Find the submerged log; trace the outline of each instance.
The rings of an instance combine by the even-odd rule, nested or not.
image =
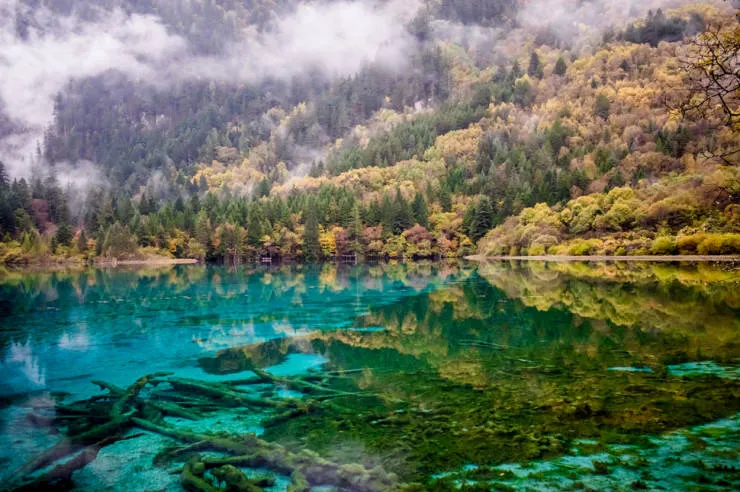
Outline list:
[[[257,407],[271,407],[273,408],[282,406],[284,402],[268,399],[260,399],[247,396],[230,388],[217,384],[209,384],[194,380],[179,378],[169,378],[161,381],[169,383],[174,389],[193,392],[197,394],[201,394],[227,402],[238,406]]]
[[[212,460],[202,460],[207,467],[209,463],[234,464],[238,463],[243,466],[268,468],[278,473],[295,476],[294,490],[308,490],[308,487],[325,485],[348,488],[360,492],[388,491],[397,489],[397,477],[393,474],[386,473],[380,466],[369,470],[358,464],[342,465],[331,462],[310,451],[294,453],[280,445],[259,439],[252,433],[239,440],[215,436],[210,436],[158,425],[146,420],[134,417],[132,422],[142,429],[177,439],[181,441],[194,443],[208,440],[212,449],[223,451],[237,456],[228,462]],[[305,480],[307,487],[302,486]]]
[[[222,492],[220,488],[214,486],[203,477],[202,463],[199,462],[198,458],[194,458],[185,464],[182,471],[180,481],[184,489],[191,492]]]
[[[20,467],[9,479],[10,483],[17,483],[27,475],[82,449],[86,446],[103,440],[111,436],[117,435],[129,425],[130,419],[136,412],[135,408],[129,408],[132,401],[137,398],[141,390],[154,378],[169,375],[165,373],[160,373],[142,377],[120,394],[116,394],[117,398],[109,410],[107,422],[97,425],[82,433],[71,435],[61,439],[53,446]],[[96,401],[91,407],[96,408],[101,404]]]
[[[58,465],[51,470],[43,474],[31,482],[14,489],[17,492],[35,491],[48,489],[60,482],[71,482],[72,474],[76,471],[83,468],[88,464],[97,458],[99,453],[102,448],[120,441],[137,438],[143,434],[137,434],[130,436],[113,436],[105,438],[99,442],[85,448],[77,455],[65,463]]]
[[[82,449],[86,445],[95,443],[104,439],[121,431],[127,421],[133,414],[133,411],[128,414],[122,415],[117,420],[113,420],[95,427],[87,432],[74,436],[62,438],[53,446],[40,454],[26,463],[13,474],[9,480],[12,483],[17,482],[25,476],[47,466],[52,463]]]
[[[157,378],[164,377],[171,375],[173,373],[167,373],[162,372],[148,375],[147,375],[139,379],[125,391],[123,395],[119,398],[113,406],[110,413],[111,419],[114,420],[120,417],[124,412],[127,406],[131,405],[145,386]]]
[[[148,405],[166,415],[193,420],[197,420],[202,418],[202,414],[186,409],[175,403],[163,402],[152,398],[143,400],[137,396],[134,400],[137,404],[144,406]],[[121,398],[125,396],[125,390],[112,384],[101,381],[91,381],[102,389],[108,390],[110,394]],[[156,375],[147,376],[150,382]],[[159,373],[161,375],[167,373]]]
[[[272,375],[265,371],[253,367],[252,371],[263,381],[287,387],[287,388],[311,394],[319,392],[320,393],[343,394],[343,392],[322,386],[305,380],[281,377]]]
[[[244,472],[232,465],[225,465],[215,469],[211,472],[218,482],[225,484],[225,491],[263,492],[263,486],[268,486],[274,484],[274,479],[270,485],[268,480],[265,479],[261,482],[266,485],[260,485],[255,481],[248,478]]]
[[[292,483],[290,490],[307,490],[315,486],[330,486],[364,492],[398,489],[396,476],[377,468],[370,470],[358,464],[342,465],[329,461],[310,451],[295,453],[278,444],[262,440],[252,434],[230,437],[196,433],[168,425],[162,418],[167,415],[194,420],[202,419],[200,411],[217,410],[225,406],[267,408],[276,409],[272,424],[327,407],[338,408],[336,404],[327,400],[344,397],[369,396],[361,393],[349,393],[327,388],[305,380],[274,376],[257,369],[257,380],[273,386],[282,386],[314,395],[311,400],[291,399],[278,400],[253,397],[224,383],[212,383],[173,377],[166,372],[144,376],[125,389],[109,383],[98,381],[93,382],[108,393],[68,406],[66,415],[71,423],[67,428],[67,436],[22,466],[11,478],[11,483],[19,483],[30,474],[79,451],[79,455],[51,471],[55,475],[42,475],[47,482],[63,480],[75,470],[94,460],[100,447],[116,441],[124,430],[135,427],[169,437],[189,445],[161,455],[163,460],[198,450],[212,449],[229,454],[231,458],[190,460],[180,471],[181,483],[187,490],[211,492],[221,490],[261,490],[262,485],[248,478],[234,467],[239,466],[267,469],[291,477]],[[204,469],[217,469],[216,473],[226,485],[226,489],[218,488],[203,476]],[[157,386],[166,383],[163,392],[161,387],[142,396],[142,392],[148,385]],[[85,429],[75,433],[74,429]]]
[[[182,418],[189,420],[196,421],[202,418],[203,415],[194,411],[186,409],[176,404],[153,400],[148,400],[145,404],[154,408],[160,411],[165,415]]]

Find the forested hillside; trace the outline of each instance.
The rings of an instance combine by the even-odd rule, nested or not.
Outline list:
[[[68,41],[107,25],[109,12],[125,21],[121,37],[130,45],[144,31],[158,33],[144,39],[168,48],[120,53],[118,66],[101,65],[66,80],[59,91],[49,92],[49,118],[26,118],[6,100],[0,127],[0,200],[1,262],[18,263],[46,259],[132,258],[155,254],[232,262],[253,261],[261,257],[316,261],[351,255],[392,258],[453,257],[477,253],[488,255],[595,254],[740,254],[740,54],[740,25],[731,2],[641,2],[627,7],[610,2],[550,2],[551,15],[545,19],[542,2],[521,0],[385,2],[216,1],[21,1],[15,2],[2,41],[20,52],[43,49],[45,39]],[[322,18],[339,30],[305,47]],[[19,159],[17,142],[38,134],[32,157]],[[12,87],[0,86],[0,96]]]

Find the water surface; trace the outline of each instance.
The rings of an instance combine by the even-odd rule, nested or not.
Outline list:
[[[308,448],[335,462],[378,466],[397,475],[398,483],[418,483],[422,489],[561,488],[604,488],[727,489],[740,487],[737,453],[740,435],[736,414],[740,408],[740,273],[729,265],[692,264],[499,262],[486,265],[452,264],[287,267],[259,269],[187,266],[145,270],[94,270],[70,273],[10,273],[0,280],[0,398],[0,479],[60,438],[54,425],[43,425],[28,415],[52,411],[56,402],[71,402],[102,393],[91,381],[99,380],[126,387],[145,374],[162,371],[205,382],[247,378],[258,368],[275,375],[317,374],[337,391],[359,395],[351,398],[335,398],[291,418],[278,420],[270,410],[223,408],[196,422],[166,417],[166,424],[199,432],[254,433],[296,452]],[[166,471],[179,463],[155,464],[158,452],[175,441],[149,433],[102,449],[97,460],[72,476],[77,489],[181,490],[178,477]],[[286,388],[264,397],[307,399],[311,396]],[[284,490],[291,478],[277,474],[274,490]]]

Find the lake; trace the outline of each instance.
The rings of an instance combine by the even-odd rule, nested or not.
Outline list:
[[[21,273],[6,272],[0,281],[0,477],[5,487],[62,485],[82,490],[183,490],[202,490],[241,480],[254,490],[396,490],[404,483],[407,490],[608,489],[740,489],[740,270],[730,264],[524,262],[289,266],[259,268],[182,265],[164,268]],[[81,465],[68,460],[81,450],[88,459]]]

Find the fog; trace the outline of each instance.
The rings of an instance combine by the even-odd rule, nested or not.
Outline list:
[[[186,40],[170,31],[159,17],[125,13],[121,10],[102,12],[92,21],[84,21],[74,16],[53,15],[43,7],[30,12],[33,22],[26,36],[19,36],[14,13],[23,6],[16,0],[0,0],[0,108],[10,122],[0,129],[0,158],[9,165],[11,174],[18,176],[29,175],[32,156],[42,139],[44,127],[52,122],[55,96],[73,80],[97,76],[111,70],[122,72],[133,82],[141,82],[164,88],[172,82],[192,79],[239,83],[257,82],[267,77],[286,79],[306,73],[318,71],[331,78],[354,74],[364,63],[377,61],[389,67],[401,68],[414,45],[404,26],[416,9],[416,2],[396,0],[381,4],[372,2],[344,2],[300,4],[293,13],[279,19],[262,33],[248,26],[224,54],[209,57],[196,56]]]
[[[636,18],[645,16],[650,10],[678,8],[684,5],[699,3],[695,0],[594,0],[590,1],[578,0],[534,0],[525,3],[519,11],[517,19],[523,30],[550,28],[556,33],[562,42],[575,48],[581,48],[599,40],[604,32],[612,27],[623,26]],[[704,0],[704,3],[722,4],[722,0]]]
[[[319,71],[330,77],[339,77],[356,73],[364,63],[375,61],[392,68],[401,67],[413,47],[413,40],[403,26],[413,13],[413,2],[390,2],[384,5],[347,1],[328,4],[300,4],[295,12],[281,19],[267,32],[260,33],[254,28],[245,29],[243,39],[230,48],[225,56],[219,57],[194,58],[176,68],[177,72],[173,76],[197,76],[232,81],[253,82],[267,76],[286,79],[312,71]]]
[[[398,70],[403,68],[416,43],[404,27],[424,3],[418,0],[376,0],[300,3],[293,11],[274,20],[261,32],[254,26],[245,27],[221,54],[203,56],[184,38],[174,33],[158,16],[125,13],[119,9],[100,12],[84,21],[74,15],[53,14],[43,7],[29,8],[18,0],[0,0],[0,113],[0,158],[8,164],[12,175],[29,175],[32,156],[42,140],[44,129],[53,121],[54,97],[72,81],[100,75],[112,70],[122,73],[132,82],[153,85],[166,90],[168,84],[185,80],[211,80],[229,83],[255,83],[267,77],[287,79],[307,73],[322,73],[329,79],[354,74],[366,63],[373,62]],[[508,33],[504,29],[467,26],[437,19],[431,25],[436,38],[464,45],[483,63],[503,62],[520,48],[524,32],[547,28],[553,30],[567,45],[576,47],[599,37],[604,29],[644,14],[649,8],[669,8],[690,2],[686,0],[593,0],[534,0],[522,2],[516,22],[520,28]],[[23,9],[32,19],[21,37],[15,14]]]

